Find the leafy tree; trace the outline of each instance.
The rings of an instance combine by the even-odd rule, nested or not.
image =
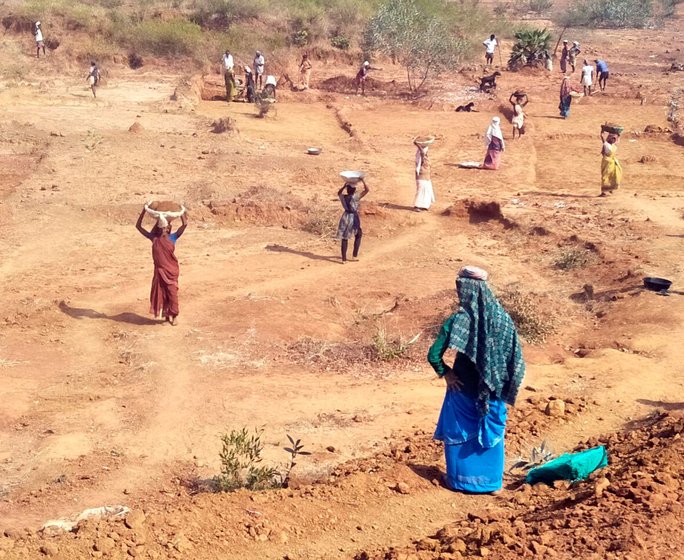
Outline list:
[[[642,28],[648,26],[662,18],[670,17],[674,15],[676,5],[682,2],[682,0],[581,0],[572,4],[568,9],[560,13],[556,19],[561,26],[568,27],[618,28]]]
[[[546,28],[542,29],[525,29],[516,31],[514,34],[516,41],[512,49],[508,64],[509,69],[514,70],[527,65],[529,66],[543,63],[545,59],[545,55],[550,48],[551,34]]]
[[[405,69],[410,90],[415,93],[421,90],[428,79],[456,66],[462,59],[467,49],[467,42],[452,35],[448,24],[438,13],[430,13],[417,4],[415,0],[390,0],[381,6],[367,24],[364,35],[366,51],[371,54],[380,54],[390,57],[393,62],[401,64]]]

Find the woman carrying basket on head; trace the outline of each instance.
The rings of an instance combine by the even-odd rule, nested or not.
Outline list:
[[[621,164],[616,157],[617,147],[616,145],[619,139],[619,127],[606,127],[604,124],[600,136],[602,142],[601,181],[601,196],[605,196],[613,192],[618,189],[622,181],[623,172]]]
[[[418,212],[429,209],[432,203],[435,202],[435,198],[431,178],[431,166],[428,154],[429,145],[435,140],[431,137],[418,137],[413,141],[417,148],[415,161],[416,163],[415,173],[416,183],[416,192],[414,202],[414,209]]]
[[[363,233],[361,227],[360,218],[358,212],[360,200],[368,194],[369,189],[363,178],[358,179],[364,185],[364,189],[359,195],[355,183],[347,182],[338,190],[338,196],[342,205],[344,212],[339,221],[337,233],[337,239],[341,241],[341,255],[343,264],[347,262],[348,241],[353,238],[354,242],[352,260],[357,260]]]

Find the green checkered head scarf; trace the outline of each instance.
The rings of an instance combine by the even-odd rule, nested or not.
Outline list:
[[[486,284],[486,273],[476,275],[471,273],[472,269],[464,269],[457,278],[456,287],[460,302],[460,309],[452,326],[449,346],[466,355],[475,365],[480,376],[477,400],[477,407],[481,417],[489,412],[489,402],[491,398],[501,399],[513,406],[524,375],[525,369],[521,347],[513,321]]]

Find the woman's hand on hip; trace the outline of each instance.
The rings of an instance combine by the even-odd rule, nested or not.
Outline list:
[[[454,374],[452,370],[448,370],[443,377],[446,383],[448,389],[456,391],[460,391],[463,386],[463,382]]]

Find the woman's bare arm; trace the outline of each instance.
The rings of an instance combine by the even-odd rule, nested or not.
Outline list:
[[[136,223],[136,228],[142,235],[148,239],[152,239],[153,237],[151,231],[147,231],[142,225],[142,222],[146,212],[144,207],[140,214]]]
[[[186,229],[188,222],[187,216],[187,212],[184,212],[181,216],[181,220],[182,224],[180,228],[176,231],[177,238],[179,238],[182,236]]]
[[[369,193],[369,189],[367,185],[364,180],[365,179],[361,179],[359,180],[363,183],[364,189],[359,196],[359,198],[363,198],[364,197]]]

